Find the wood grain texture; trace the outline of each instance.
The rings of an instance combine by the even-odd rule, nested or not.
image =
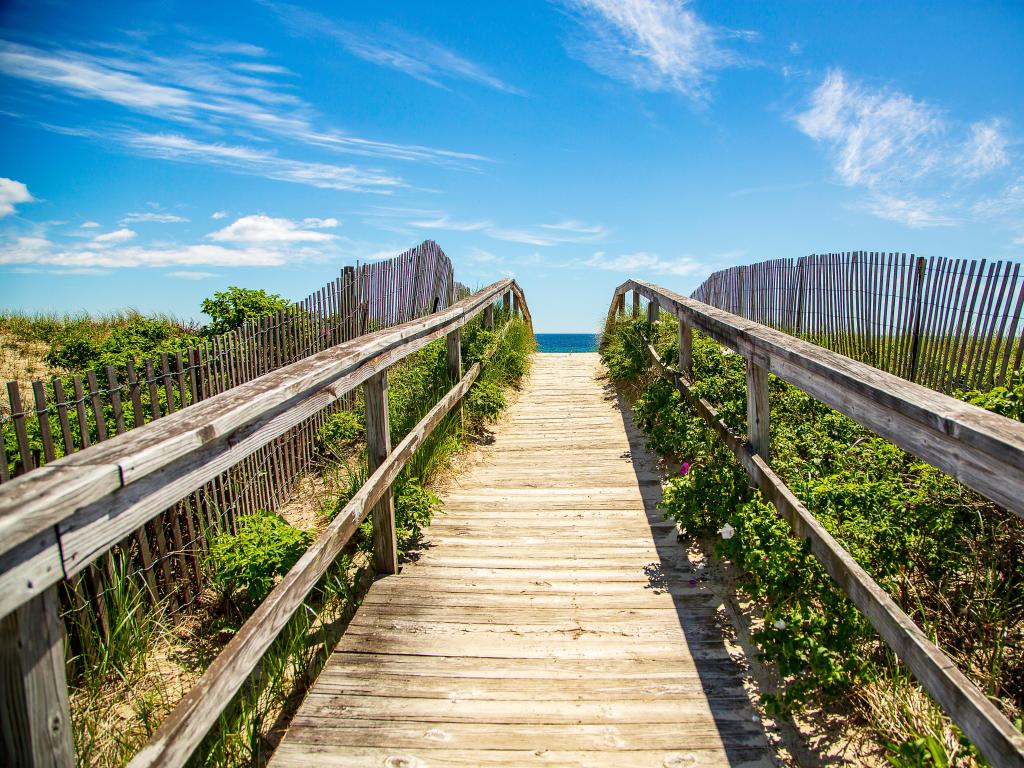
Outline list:
[[[660,518],[660,479],[640,437],[609,387],[599,379],[597,355],[537,355],[529,383],[496,431],[495,440],[443,495],[444,513],[435,517],[419,555],[373,585],[272,760],[274,768],[298,765],[418,766],[547,765],[625,766],[770,764],[763,732],[753,721],[734,650],[724,644],[714,595],[694,577],[671,525]]]
[[[1024,516],[1024,424],[956,399],[779,331],[645,282],[629,280],[616,289],[616,296],[630,291],[657,298],[663,308],[744,357],[941,470],[1018,515]]]
[[[75,765],[65,674],[65,641],[64,626],[59,616],[60,604],[56,587],[52,587],[0,620],[0,765],[68,768]]]
[[[900,659],[992,764],[998,768],[1021,768],[1024,764],[1024,737],[996,706],[912,620],[825,528],[771,469],[753,445],[732,432],[709,402],[695,394],[688,380],[664,364],[652,345],[647,345],[651,362],[680,392],[733,452],[748,474],[753,485],[757,487],[787,521],[796,537],[809,543],[810,550]]]

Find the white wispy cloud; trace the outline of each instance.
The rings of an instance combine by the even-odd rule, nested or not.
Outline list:
[[[262,243],[327,242],[336,238],[334,234],[304,228],[298,223],[286,218],[276,218],[261,214],[243,216],[221,230],[208,234],[208,238],[215,241],[254,243]]]
[[[477,247],[473,247],[469,249],[467,256],[470,261],[478,263],[484,263],[499,262],[503,260],[501,257],[486,250]]]
[[[866,209],[879,218],[902,224],[914,228],[953,226],[958,223],[958,219],[944,212],[944,207],[941,202],[931,198],[924,198],[911,195],[896,196],[875,192],[865,205]]]
[[[414,220],[410,222],[411,226],[422,229],[437,229],[455,231],[475,231],[487,228],[493,223],[488,220],[470,221],[462,221],[454,220],[445,215],[441,215],[430,219]]]
[[[520,228],[488,227],[485,231],[487,235],[495,239],[512,242],[547,247],[563,244],[596,242],[604,238],[608,232],[603,225],[589,225],[572,219],[554,224],[542,224],[534,227]]]
[[[592,224],[573,219],[564,219],[557,222],[518,227],[500,225],[489,219],[461,219],[441,210],[376,206],[364,212],[368,224],[381,229],[413,235],[417,230],[442,230],[462,232],[477,232],[496,240],[545,247],[568,244],[599,242],[609,234],[607,228],[600,224]]]
[[[339,222],[338,219],[331,217],[324,218],[314,217],[307,217],[302,220],[303,227],[312,228],[335,228],[339,226]]]
[[[228,213],[226,211],[220,210],[221,211],[216,211],[211,215],[211,219],[218,220],[222,219],[227,217]]]
[[[705,22],[682,0],[562,0],[564,4],[582,23],[583,34],[568,43],[569,51],[600,73],[642,89],[654,91],[677,91],[698,103],[708,99],[708,86],[716,70],[745,64],[744,56],[722,44],[726,39],[739,37],[750,38],[754,34],[719,29]]]
[[[189,219],[178,215],[152,212],[136,212],[125,215],[120,221],[122,224],[135,223],[179,223],[188,222]]]
[[[218,276],[217,273],[202,271],[179,270],[177,271],[166,272],[166,276],[176,278],[195,281],[213,278]]]
[[[81,229],[89,229],[100,228],[102,225],[98,222],[92,220],[83,222],[80,226]]]
[[[1010,165],[1009,142],[1003,121],[996,119],[971,124],[966,131],[936,106],[889,88],[873,88],[851,80],[841,69],[831,69],[812,94],[808,108],[794,117],[797,126],[805,135],[827,147],[834,171],[840,183],[867,191],[864,208],[878,217],[916,228],[953,225],[972,209],[977,213],[977,191],[968,185]]]
[[[164,133],[129,133],[124,135],[124,143],[142,154],[160,158],[223,166],[233,171],[322,188],[386,194],[404,184],[400,178],[383,172],[350,165],[338,165],[289,159],[268,151],[247,146],[199,141],[180,134]]]
[[[968,176],[977,177],[982,176],[999,169],[1009,164],[1008,139],[1005,133],[1005,123],[999,119],[994,119],[987,122],[976,122],[971,125],[971,134],[964,147],[958,165]]]
[[[120,228],[120,229],[98,235],[93,238],[92,242],[96,245],[103,246],[113,244],[123,243],[133,239],[137,236],[136,232],[128,228]]]
[[[653,274],[679,276],[686,276],[708,270],[706,265],[690,257],[666,258],[647,252],[640,251],[632,253],[610,256],[604,252],[597,252],[589,258],[575,263],[573,265],[623,273]]]
[[[374,30],[335,20],[296,5],[272,2],[264,2],[293,33],[305,36],[325,36],[333,40],[352,55],[375,64],[401,72],[432,86],[444,88],[446,81],[458,80],[471,82],[507,93],[519,95],[523,93],[520,89],[489,73],[485,68],[450,49],[433,41],[392,26],[384,26]]]
[[[314,109],[295,93],[296,84],[290,75],[282,79],[282,67],[230,57],[241,54],[237,44],[196,46],[196,50],[171,57],[159,56],[142,48],[106,46],[85,50],[54,50],[0,40],[0,73],[12,82],[85,100],[101,101],[130,111],[161,127],[157,129],[133,128],[137,134],[168,134],[168,121],[196,144],[214,144],[207,137],[214,136],[222,143],[225,136],[238,138],[281,141],[306,148],[359,156],[467,167],[489,160],[482,155],[420,145],[398,143],[351,135],[335,126],[322,124]],[[140,144],[119,142],[118,132],[93,129],[87,125],[63,126],[40,122],[48,130],[110,142],[129,150],[139,150]],[[332,165],[312,163],[306,169],[295,169],[293,175],[318,175],[316,167]],[[265,52],[255,46],[249,56],[263,56]],[[172,160],[188,159],[180,154],[163,156]]]
[[[15,205],[34,201],[33,197],[24,183],[12,179],[0,177],[0,219],[14,212]]]
[[[116,243],[98,244],[92,242],[80,245],[59,244],[42,237],[22,237],[0,246],[0,264],[28,264],[47,267],[122,269],[136,267],[210,266],[219,267],[273,267],[280,266],[305,258],[313,258],[318,254],[298,249],[286,249],[261,246],[234,247],[218,244],[195,244],[152,246],[120,245]]]

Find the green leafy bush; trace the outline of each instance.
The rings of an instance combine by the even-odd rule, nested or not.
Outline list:
[[[776,377],[770,376],[772,467],[804,504],[908,614],[970,673],[984,690],[1015,708],[1024,707],[1024,655],[1010,647],[1024,640],[1024,525],[1017,517],[990,504],[951,478]],[[737,564],[742,574],[741,588],[754,599],[765,620],[753,637],[765,661],[773,664],[784,681],[779,694],[765,699],[772,711],[784,714],[839,697],[876,678],[894,663],[872,628],[771,506],[748,486],[746,475],[731,452],[669,383],[652,376],[640,342],[652,337],[663,357],[674,363],[678,352],[671,339],[677,331],[626,318],[611,324],[602,341],[602,355],[611,373],[634,388],[633,411],[653,450],[689,464],[689,472],[665,481],[661,507],[690,534],[713,534],[727,523],[735,530],[731,540],[718,539],[715,552]],[[693,334],[694,392],[713,404],[729,428],[741,435],[746,429],[745,360],[698,333]],[[963,399],[1015,419],[1024,414],[1024,383],[1016,376],[1007,387],[962,393]],[[893,759],[924,753],[921,743],[892,750]]]
[[[276,578],[287,572],[303,554],[314,538],[310,532],[300,530],[289,524],[276,514],[268,511],[259,511],[241,519],[237,535],[227,531],[216,534],[211,541],[206,561],[212,583],[229,603],[235,603],[237,593],[243,593],[242,605],[249,608],[258,605],[268,595],[274,584]]]
[[[419,478],[408,478],[396,488],[395,503],[396,536],[400,550],[404,550],[419,538],[423,528],[429,524],[433,514],[441,505],[439,498],[424,488]]]
[[[213,297],[204,299],[201,305],[201,311],[212,319],[206,330],[206,334],[212,336],[240,328],[246,320],[255,320],[291,306],[291,302],[276,294],[270,294],[262,289],[249,289],[231,286],[225,291],[215,292]]]
[[[134,315],[124,322],[113,327],[105,337],[98,339],[84,333],[81,324],[69,325],[56,332],[51,342],[51,350],[46,356],[47,364],[75,372],[112,366],[122,373],[126,370],[126,360],[130,358],[137,362],[144,358],[156,357],[161,353],[173,354],[194,345],[198,338],[196,334],[180,325],[166,320]]]
[[[328,417],[324,424],[317,432],[317,439],[322,447],[329,447],[337,453],[344,449],[349,448],[365,438],[365,430],[364,415],[355,411],[341,411]]]
[[[506,399],[501,387],[496,382],[488,381],[481,381],[471,389],[466,399],[466,406],[473,415],[482,420],[494,420],[506,406]]]

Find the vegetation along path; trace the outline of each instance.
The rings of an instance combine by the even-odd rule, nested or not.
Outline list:
[[[713,595],[677,559],[682,554],[672,527],[655,507],[662,488],[654,464],[611,390],[601,380],[597,354],[537,355],[532,375],[480,461],[461,475],[444,498],[445,513],[431,524],[418,559],[374,585],[301,708],[270,764],[273,768],[329,766],[468,766],[487,765],[642,766],[769,765],[768,749],[719,626]]]

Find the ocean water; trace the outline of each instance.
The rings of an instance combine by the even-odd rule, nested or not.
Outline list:
[[[536,336],[539,353],[571,353],[596,352],[598,338],[597,334],[548,334],[538,333]]]

